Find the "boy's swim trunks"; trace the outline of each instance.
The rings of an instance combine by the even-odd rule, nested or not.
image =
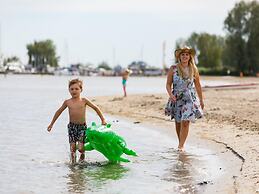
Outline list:
[[[126,85],[127,80],[126,79],[122,79],[122,85]]]
[[[77,124],[70,122],[67,127],[68,127],[68,133],[69,139],[69,143],[76,143],[77,141],[83,143],[84,143],[85,133],[86,128],[87,130],[87,125],[85,124]]]

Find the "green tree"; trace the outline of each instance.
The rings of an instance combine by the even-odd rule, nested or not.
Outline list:
[[[184,45],[186,45],[192,47],[196,52],[197,62],[199,67],[203,67],[214,70],[223,68],[222,67],[222,55],[224,48],[225,41],[223,37],[206,33],[200,33],[200,34],[193,32],[187,40],[179,39],[176,43],[176,48],[178,48]]]
[[[250,5],[250,11],[251,15],[247,25],[248,25],[249,37],[248,36],[247,47],[247,54],[248,60],[247,58],[248,64],[248,70],[250,73],[251,74],[259,73],[259,3],[255,1],[252,1]]]
[[[197,51],[199,52],[197,56],[198,60],[198,64],[199,66],[209,68],[214,70],[223,68],[222,67],[222,54],[224,46],[224,38],[221,37],[216,35],[211,35],[207,33],[201,33],[197,38]]]
[[[30,44],[27,45],[28,55],[29,59],[28,63],[33,65],[31,66],[35,67],[38,71],[42,72],[46,72],[47,66],[48,65],[52,66],[53,67],[57,67],[58,65],[59,56],[58,58],[56,55],[56,48],[52,41],[53,40],[46,40],[44,41],[34,41],[34,43]]]
[[[235,4],[235,7],[229,12],[227,17],[224,22],[224,27],[227,31],[226,46],[223,59],[225,65],[235,68],[238,72],[243,72],[247,74],[255,74],[259,69],[259,4],[257,1],[247,2],[242,1]]]
[[[111,70],[112,68],[107,64],[109,63],[107,63],[103,61],[104,62],[102,62],[98,65],[98,69],[102,68],[106,70]]]
[[[199,43],[200,34],[199,34],[195,32],[193,32],[187,40],[186,43],[188,45],[192,48],[195,49],[195,50],[198,57],[200,50],[199,52],[199,47],[198,43]]]

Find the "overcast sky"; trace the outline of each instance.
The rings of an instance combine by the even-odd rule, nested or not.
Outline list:
[[[173,52],[176,40],[180,38],[187,38],[193,32],[206,32],[219,35],[224,35],[223,23],[228,13],[234,6],[238,0],[0,0],[0,52],[5,56],[18,56],[24,64],[28,61],[26,45],[33,42],[48,39],[52,39],[57,48],[57,54],[61,57],[60,64],[63,66],[69,63],[75,63],[80,62],[85,63],[89,62],[96,65],[103,61],[107,61],[112,67],[116,64],[120,64],[125,67],[135,60],[144,60],[149,64],[155,66],[162,66],[162,43],[166,40],[166,63],[169,66],[173,60]]]

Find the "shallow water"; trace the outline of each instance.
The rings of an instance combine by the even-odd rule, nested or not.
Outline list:
[[[53,134],[49,134],[43,129],[29,127],[25,129],[10,140],[9,136],[15,132],[15,129],[1,135],[1,151],[0,157],[1,167],[1,177],[0,193],[108,193],[170,193],[174,192],[181,193],[197,193],[199,190],[199,183],[205,180],[212,181],[219,176],[217,169],[221,164],[218,158],[209,151],[188,146],[188,153],[179,153],[172,147],[176,147],[174,139],[160,133],[141,126],[132,124],[126,121],[112,122],[112,118],[108,118],[113,124],[114,130],[125,138],[130,149],[134,149],[138,154],[138,157],[124,156],[132,161],[130,163],[110,164],[107,161],[102,155],[95,151],[87,153],[86,163],[73,165],[69,164],[69,155],[66,131],[63,127],[56,126]],[[90,118],[96,120],[94,116]]]
[[[113,129],[125,138],[129,148],[135,150],[140,156],[136,157],[124,156],[132,162],[117,164],[108,164],[106,159],[96,151],[89,152],[85,163],[72,166],[69,162],[69,148],[66,127],[68,120],[67,112],[63,113],[55,125],[53,131],[49,134],[46,129],[55,111],[65,98],[69,97],[67,90],[67,81],[71,78],[67,77],[41,76],[0,76],[0,88],[1,92],[0,99],[1,104],[0,121],[0,193],[109,193],[113,194],[126,193],[197,193],[201,192],[200,185],[204,180],[212,184],[215,179],[223,174],[217,170],[222,165],[219,159],[212,151],[190,146],[187,153],[179,153],[175,150],[176,140],[171,137],[156,130],[113,117],[108,117],[108,121],[112,123]],[[120,78],[93,78],[85,77],[84,81],[87,88],[84,92],[90,96],[101,95],[120,95]],[[133,78],[131,81],[132,93],[159,93],[163,92],[164,78]],[[88,125],[93,121],[100,122],[94,113],[88,113]]]

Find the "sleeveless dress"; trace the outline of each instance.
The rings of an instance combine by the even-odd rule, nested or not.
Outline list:
[[[173,94],[176,98],[176,102],[173,102],[169,99],[165,109],[165,113],[167,116],[171,116],[171,119],[175,119],[176,122],[180,122],[186,120],[194,122],[197,119],[202,117],[203,116],[203,112],[201,108],[199,99],[197,96],[194,84],[194,80],[189,78],[181,78],[178,73],[178,68],[175,66],[173,69],[173,88],[172,92]]]

